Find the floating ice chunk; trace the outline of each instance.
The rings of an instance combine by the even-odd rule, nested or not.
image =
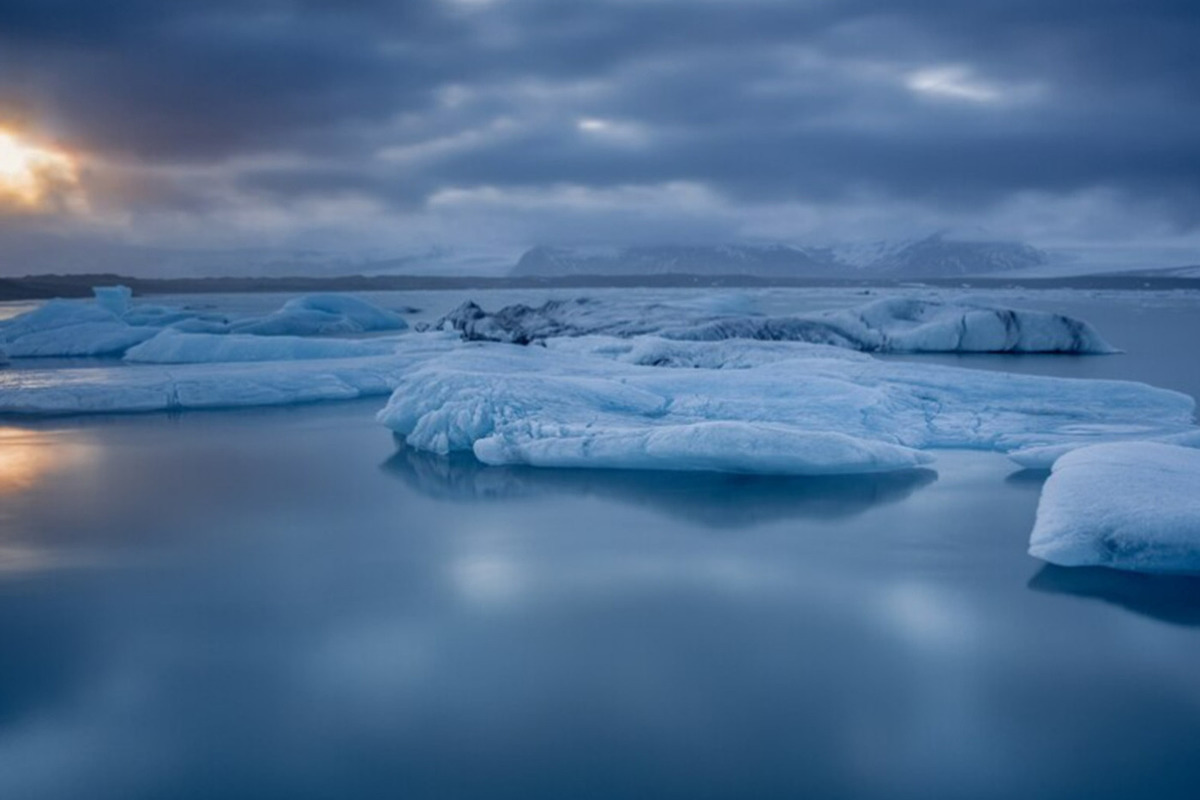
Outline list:
[[[494,313],[487,312],[473,302],[467,301],[431,325],[434,330],[456,330],[466,339],[472,341],[489,341],[524,344],[555,337],[568,337],[598,334],[628,336],[657,332],[667,321],[678,320],[683,311],[659,304],[640,307],[619,306],[587,298],[570,300],[551,300],[536,308],[520,304],[507,306]]]
[[[1060,566],[1105,566],[1120,569],[1151,572],[1200,572],[1200,450],[1149,442],[1124,442],[1097,445],[1076,450],[1058,459],[1043,489],[1029,550],[1030,554]]]
[[[11,357],[94,356],[119,355],[128,348],[154,335],[156,330],[130,326],[108,309],[91,303],[67,300],[51,300],[39,308],[0,324],[0,337]]]
[[[1116,352],[1089,323],[1054,313],[944,303],[904,298],[889,298],[855,308],[788,317],[732,318],[686,328],[665,329],[663,335],[673,338],[709,340],[732,338],[805,341],[875,352],[1068,353],[1108,354]]]
[[[132,293],[131,289],[122,285],[113,285],[115,286],[93,287],[93,292],[97,305],[109,311],[119,317],[126,313]]]
[[[465,339],[526,344],[553,338],[603,334],[624,337],[653,334],[672,339],[710,341],[733,339],[806,342],[874,352],[1011,352],[1034,353],[1111,353],[1116,351],[1086,322],[1057,314],[892,297],[855,308],[783,317],[768,317],[743,314],[716,313],[703,305],[694,307],[663,304],[632,306],[587,299],[550,301],[537,308],[516,304],[491,314],[468,301],[434,324],[435,328],[459,331]]]
[[[379,418],[416,448],[441,453],[470,449],[485,463],[668,469],[715,469],[802,474],[867,472],[910,467],[924,462],[917,449],[966,448],[1006,451],[1033,446],[1094,443],[1136,431],[1149,436],[1192,432],[1193,400],[1185,395],[1129,382],[1069,380],[883,361],[859,355],[830,358],[828,349],[791,345],[759,350],[759,363],[739,369],[668,369],[625,362],[641,347],[653,353],[653,340],[607,340],[596,337],[575,348],[526,348],[492,344],[465,347],[416,365],[404,376]]]
[[[350,295],[332,294],[316,294],[288,300],[280,310],[264,317],[242,321],[231,326],[230,331],[260,335],[332,335],[406,329],[408,324],[398,315]]]
[[[246,363],[188,364],[174,366],[134,365],[103,367],[0,371],[0,413],[47,415],[141,412],[190,409],[270,406],[386,395],[393,390],[415,362],[433,357],[458,344],[441,337],[413,337],[401,353],[376,357]]]
[[[184,309],[149,304],[129,305],[130,292],[125,286],[95,287],[96,302],[52,300],[39,308],[0,324],[0,341],[13,357],[119,355],[168,327],[183,333],[227,334],[233,331],[263,335],[304,335],[359,334],[376,331],[405,329],[408,325],[398,315],[351,296],[332,294],[307,296],[290,300],[276,313],[230,323],[225,318]],[[214,348],[213,352],[230,352],[230,360],[264,360],[258,356],[251,357],[249,353],[278,353],[280,357],[324,358],[340,355],[357,356],[388,352],[381,345],[296,347],[292,352],[310,355],[287,355],[287,345],[252,345],[245,342]],[[200,357],[203,346],[196,341],[173,340],[175,347],[188,347],[186,360],[211,360]],[[151,353],[164,354],[165,341],[142,352],[141,360],[152,358]]]
[[[236,334],[189,333],[167,329],[127,351],[123,359],[135,363],[180,364],[187,363],[237,362],[347,358],[389,354],[395,350],[395,339],[350,339],[308,338],[288,336],[260,336]]]

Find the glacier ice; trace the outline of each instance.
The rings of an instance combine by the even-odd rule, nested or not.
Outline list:
[[[653,333],[669,339],[712,341],[738,339],[811,342],[870,352],[1077,353],[1100,354],[1117,352],[1089,323],[1059,314],[898,297],[880,300],[857,307],[789,316],[757,316],[660,303],[633,306],[583,298],[572,300],[551,300],[541,306],[511,305],[491,314],[469,301],[434,323],[433,328],[458,331],[466,340],[527,344],[552,338],[602,334],[624,337]]]
[[[0,413],[36,415],[60,415],[270,406],[388,395],[416,361],[434,357],[455,344],[441,337],[420,337],[401,352],[385,356],[264,362],[202,363],[174,365],[145,364],[0,371]]]
[[[262,335],[282,335],[303,336],[352,334],[376,331],[402,330],[408,326],[401,316],[349,295],[335,294],[316,294],[293,299],[286,302],[281,309],[265,317],[238,322],[229,326],[232,332]]]
[[[827,474],[873,472],[913,467],[928,461],[927,449],[968,448],[1007,451],[1030,447],[1099,442],[1112,435],[1170,435],[1191,432],[1194,401],[1185,395],[1130,382],[1077,380],[1019,375],[889,361],[807,345],[762,348],[735,369],[710,361],[703,368],[671,369],[666,365],[686,366],[704,346],[657,339],[615,340],[594,336],[564,349],[555,341],[542,349],[478,343],[453,350],[407,370],[379,418],[415,448],[440,453],[469,450],[487,464]]]
[[[132,294],[131,288],[121,285],[101,286],[93,287],[93,292],[97,305],[109,311],[116,316],[123,316],[127,311]]]
[[[657,336],[550,338],[540,348],[464,340],[446,332],[408,333],[381,338],[325,339],[183,332],[175,328],[132,327],[154,337],[129,349],[126,366],[0,372],[0,413],[61,414],[270,405],[391,394],[379,418],[416,448],[437,453],[468,451],[490,464],[805,474],[867,473],[906,469],[928,463],[930,448],[974,448],[1005,452],[1062,449],[1127,437],[1188,439],[1197,435],[1190,397],[1134,383],[1047,378],[884,360],[840,347],[791,341],[670,339]],[[75,304],[70,313],[113,321],[113,314],[93,304]]]
[[[408,325],[401,316],[349,295],[324,294],[304,296],[287,301],[279,310],[263,316],[231,321],[222,316],[151,304],[130,304],[131,290],[123,286],[95,287],[95,301],[53,300],[25,314],[0,322],[0,344],[10,357],[118,356],[167,329],[192,334],[240,334],[266,336],[308,336],[353,335],[383,331],[403,331]],[[142,350],[141,360],[156,360],[148,354],[165,352],[168,345],[188,348],[186,360],[220,360],[220,353],[232,354],[230,360],[262,360],[277,352],[280,358],[358,356],[387,351],[380,346],[316,345],[312,347],[239,343],[223,344],[209,342],[213,355],[206,359],[199,358],[203,345],[197,340],[166,340]]]
[[[16,358],[56,356],[95,356],[116,355],[154,335],[157,330],[130,325],[104,306],[80,301],[52,300],[34,310],[0,323],[0,336],[10,357]]]
[[[1031,555],[1061,566],[1101,566],[1143,572],[1200,572],[1200,450],[1152,442],[1116,442],[1077,449],[1059,458],[1043,488],[1029,550]]]

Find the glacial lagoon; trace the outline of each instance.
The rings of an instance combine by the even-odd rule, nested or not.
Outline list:
[[[1052,567],[1025,554],[1044,473],[1021,469],[998,453],[940,450],[925,468],[869,476],[816,478],[489,467],[463,455],[444,457],[408,449],[374,420],[381,398],[280,408],[1,421],[0,434],[0,795],[7,798],[646,797],[1193,797],[1200,770],[1200,578]],[[889,358],[1069,377],[1124,378],[1199,395],[1200,294],[1020,291],[1000,297],[1008,304],[1085,317],[1125,353],[1111,356],[893,356]],[[752,299],[771,313],[860,303],[862,296],[833,289],[765,291]],[[433,319],[467,294],[427,292],[371,297],[382,306],[417,308],[410,320]],[[188,296],[170,300],[238,311],[276,307],[279,297]],[[491,292],[487,304],[541,300],[553,292]]]

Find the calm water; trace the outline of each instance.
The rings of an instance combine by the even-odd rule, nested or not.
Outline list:
[[[993,453],[940,453],[932,469],[868,479],[811,480],[492,468],[405,451],[373,421],[379,400],[308,408],[0,423],[0,798],[502,798],[723,797],[1014,798],[1195,797],[1200,780],[1200,579],[1048,568],[1024,554],[1043,475],[1019,472]],[[934,359],[1027,371],[1141,379],[1199,394],[1197,299],[1168,297],[1149,307],[1110,298],[1078,299],[1070,310],[1092,318],[1128,355],[1109,358]]]

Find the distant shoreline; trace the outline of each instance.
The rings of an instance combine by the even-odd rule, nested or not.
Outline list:
[[[740,275],[719,276],[683,274],[637,275],[583,275],[544,277],[401,276],[262,277],[164,278],[139,278],[109,274],[47,275],[0,279],[0,301],[85,297],[90,296],[92,286],[122,284],[130,287],[136,295],[339,291],[356,292],[483,289],[620,288],[894,288],[908,286],[998,289],[1052,289],[1059,288],[1133,290],[1200,289],[1200,278],[1163,277],[1128,273],[1066,277],[1029,278],[1011,277],[941,278],[905,280],[818,278],[787,278]]]

